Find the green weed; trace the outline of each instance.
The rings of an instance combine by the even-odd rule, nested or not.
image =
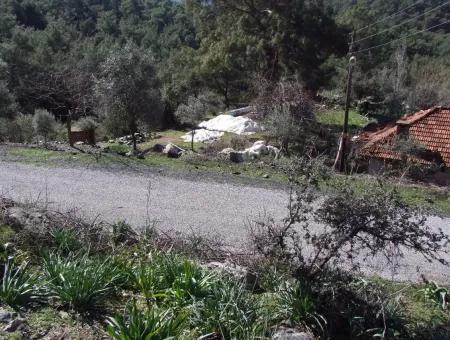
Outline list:
[[[141,312],[134,301],[127,306],[123,315],[118,315],[107,320],[108,326],[108,332],[111,338],[119,340],[127,340],[150,339],[154,340],[165,339],[178,339],[186,330],[188,313],[182,312],[177,315],[170,309],[159,309],[155,307],[151,307]]]
[[[3,277],[0,289],[0,300],[5,303],[13,307],[18,307],[27,305],[33,302],[41,302],[43,295],[38,283],[39,279],[38,275],[30,272],[28,263],[25,263],[19,266],[16,266],[12,257],[9,257],[4,267]]]
[[[89,258],[87,254],[83,255],[72,253],[65,257],[57,253],[51,253],[44,258],[43,269],[45,277],[48,281],[47,285],[50,295],[56,297],[65,305],[78,310],[89,310],[100,306],[119,289],[123,281],[124,274],[111,258],[107,258],[103,260],[95,258]]]

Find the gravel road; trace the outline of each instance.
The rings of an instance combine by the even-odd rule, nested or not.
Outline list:
[[[152,173],[113,171],[99,169],[39,167],[12,162],[0,162],[0,194],[20,201],[38,200],[47,202],[55,209],[64,210],[76,208],[85,216],[91,218],[97,217],[107,221],[123,219],[136,226],[143,225],[148,215],[152,219],[157,220],[159,228],[187,231],[191,228],[205,234],[214,235],[233,247],[243,248],[247,239],[246,220],[265,213],[280,219],[285,214],[288,195],[285,190],[255,185],[248,186],[234,181],[227,183],[223,181],[218,182],[200,178],[191,178],[187,179],[182,176],[165,176]],[[428,263],[416,253],[409,253],[400,262],[401,267],[394,272],[383,258],[374,258],[364,262],[363,270],[367,273],[400,280],[419,280],[421,273],[430,279],[445,283],[450,282],[450,270],[437,262]],[[450,218],[429,217],[428,224],[434,228],[450,229]]]

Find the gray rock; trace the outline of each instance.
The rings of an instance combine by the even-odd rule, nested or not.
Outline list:
[[[12,320],[10,323],[3,328],[3,331],[8,332],[15,332],[15,331],[24,329],[26,326],[26,320],[24,319],[19,318]]]
[[[177,158],[181,157],[181,155],[186,151],[174,144],[170,143],[164,148],[163,153],[167,154],[169,158]]]
[[[152,151],[154,152],[161,153],[164,151],[165,147],[164,145],[160,144],[156,144],[152,147]]]
[[[285,328],[283,328],[279,330],[274,334],[273,339],[280,340],[315,340],[315,337],[311,334],[305,332],[301,332],[295,329]]]
[[[233,151],[234,152],[230,152],[230,161],[236,163],[241,163],[245,161],[247,157],[245,156],[247,156],[245,152]]]
[[[236,151],[232,148],[226,148],[222,150],[219,154],[229,155],[233,152],[234,152]]]
[[[78,142],[76,142],[75,145],[80,146],[86,144],[84,142],[80,141]]]
[[[111,145],[112,144],[116,142],[116,141],[112,139],[108,141]]]
[[[7,323],[13,320],[17,315],[17,313],[6,310],[2,308],[0,308],[0,322],[3,323]]]

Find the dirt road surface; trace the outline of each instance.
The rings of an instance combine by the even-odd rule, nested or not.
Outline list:
[[[199,177],[186,179],[181,176],[165,176],[154,173],[131,172],[78,168],[40,167],[13,162],[0,162],[0,195],[22,201],[32,201],[47,202],[53,209],[64,210],[76,208],[80,213],[88,218],[98,218],[112,222],[122,218],[137,227],[143,225],[148,218],[158,221],[158,227],[167,230],[172,229],[188,232],[191,228],[201,233],[215,236],[236,249],[245,250],[248,234],[246,223],[248,219],[255,218],[262,214],[270,214],[277,218],[285,216],[288,197],[286,190],[255,185],[248,186],[234,181],[228,183]],[[394,271],[384,258],[373,258],[369,261],[364,261],[363,269],[365,273],[401,280],[420,280],[421,273],[429,279],[445,283],[450,281],[450,270],[438,262],[428,263],[419,254],[407,253],[405,258],[400,260],[400,268]],[[427,224],[433,228],[441,228],[450,232],[450,218],[442,219],[438,217],[429,217]]]

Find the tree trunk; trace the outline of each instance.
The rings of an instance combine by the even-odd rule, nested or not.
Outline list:
[[[192,130],[191,139],[191,149],[194,153],[195,150],[194,149],[194,138],[196,130],[194,129]]]
[[[134,131],[132,134],[133,147],[133,151],[135,151],[136,153],[137,149],[137,144],[136,135]]]
[[[73,147],[73,145],[71,137],[71,131],[72,115],[70,110],[69,109],[68,113],[66,125],[67,129],[67,135],[69,142],[70,146]]]

